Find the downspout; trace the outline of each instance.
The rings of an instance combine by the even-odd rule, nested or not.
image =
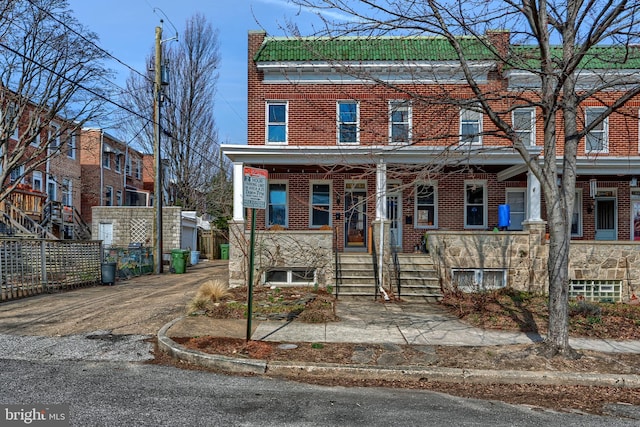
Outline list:
[[[101,128],[100,133],[100,148],[99,161],[100,179],[100,183],[99,187],[100,193],[100,198],[99,196],[100,201],[99,206],[103,206],[103,183],[104,178],[103,175],[103,169],[104,165],[103,161],[104,149],[104,132]]]

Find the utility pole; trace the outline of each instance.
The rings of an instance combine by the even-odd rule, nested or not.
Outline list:
[[[156,274],[163,274],[163,240],[162,236],[163,232],[162,217],[162,167],[160,138],[161,100],[162,74],[161,69],[162,51],[161,47],[162,41],[162,26],[155,27],[155,68],[154,91],[154,148],[155,170],[155,181],[154,186],[156,217]]]

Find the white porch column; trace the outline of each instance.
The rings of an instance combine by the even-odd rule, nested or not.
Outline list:
[[[233,165],[233,221],[244,221],[243,194],[243,182],[244,178],[243,167],[243,162],[234,162]]]
[[[527,174],[527,222],[542,222],[541,215],[541,190],[540,183],[536,176],[530,171]]]
[[[376,221],[379,221],[387,219],[387,202],[386,198],[387,190],[387,171],[386,164],[382,158],[376,166]]]

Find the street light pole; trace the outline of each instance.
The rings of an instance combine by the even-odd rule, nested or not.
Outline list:
[[[161,69],[162,51],[161,47],[162,39],[162,26],[155,27],[155,69],[154,92],[154,149],[155,171],[155,181],[154,186],[156,218],[156,274],[163,274],[163,241],[162,236],[163,232],[162,217],[162,167],[160,137],[161,101],[161,90],[162,80]]]

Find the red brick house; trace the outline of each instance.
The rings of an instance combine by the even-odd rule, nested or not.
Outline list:
[[[442,38],[341,38],[328,40],[271,38],[263,32],[250,32],[248,47],[248,145],[223,145],[224,152],[234,163],[234,214],[232,228],[239,237],[231,240],[231,261],[243,272],[230,279],[240,284],[247,274],[241,258],[246,257],[247,212],[242,207],[243,166],[268,169],[267,210],[256,210],[261,239],[270,239],[275,250],[264,250],[258,271],[264,281],[338,283],[341,261],[331,253],[368,253],[377,247],[381,265],[388,269],[389,250],[411,255],[427,231],[429,246],[440,254],[447,243],[460,237],[493,239],[493,229],[500,229],[501,248],[507,245],[529,261],[529,274],[511,265],[512,254],[488,263],[477,251],[438,272],[441,281],[470,268],[475,275],[497,271],[501,285],[530,283],[535,274],[544,275],[544,254],[538,254],[537,246],[519,247],[518,239],[535,231],[539,244],[544,245],[544,204],[538,180],[529,172],[521,157],[474,105],[463,101],[474,97]],[[576,241],[631,242],[640,240],[640,165],[638,127],[640,100],[633,100],[594,129],[580,144],[572,238]],[[470,63],[483,88],[497,91],[526,90],[531,76],[504,68],[479,48]],[[535,155],[542,151],[542,121],[536,121],[536,108],[514,108],[508,118]],[[295,259],[280,238],[286,234],[298,243],[309,237],[322,241],[324,261]],[[574,267],[575,278],[619,279],[624,272],[589,272],[587,266]],[[583,118],[587,123],[607,99],[584,102]],[[487,35],[488,42],[509,46],[507,31]],[[443,96],[458,98],[459,106],[436,101]],[[394,82],[393,88],[373,81],[384,82]]]

